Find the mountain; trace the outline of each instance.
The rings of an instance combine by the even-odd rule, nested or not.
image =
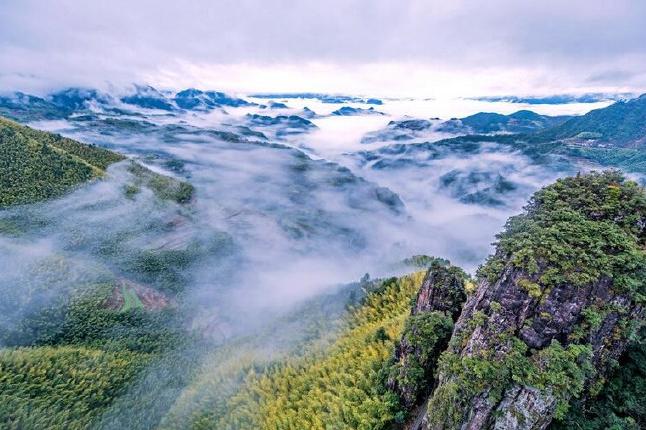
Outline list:
[[[172,105],[172,111],[134,109],[117,113],[127,105],[115,97],[103,102],[101,92],[77,88],[40,98],[14,100],[25,119],[51,109],[66,113],[62,121],[39,123],[76,139],[123,150],[156,171],[170,171],[196,185],[197,200],[192,185],[162,175],[111,152],[3,120],[0,130],[0,196],[0,248],[0,428],[294,428],[385,429],[427,427],[636,429],[645,427],[643,312],[645,216],[643,191],[616,172],[575,176],[561,180],[534,195],[521,215],[511,218],[499,236],[494,255],[484,261],[494,229],[521,207],[538,187],[602,163],[646,173],[644,150],[580,137],[549,137],[541,116],[531,112],[474,118],[468,135],[441,141],[435,131],[441,120],[406,117],[390,123],[383,147],[342,155],[338,131],[311,111],[294,106],[286,113],[256,106],[213,113],[220,93],[190,89],[181,95],[162,91],[149,94]],[[484,262],[475,277],[444,259],[417,255],[426,248],[440,251],[472,267]],[[367,272],[390,278],[374,279],[366,273],[358,282],[339,284]],[[391,144],[399,136],[415,137],[414,144]],[[509,135],[511,124],[531,130]]]
[[[124,96],[120,99],[123,103],[136,106],[147,109],[155,109],[167,111],[173,111],[174,107],[167,98],[167,97],[158,90],[149,85],[135,85],[134,90],[131,94]]]
[[[406,119],[390,121],[385,128],[367,133],[361,138],[361,143],[365,144],[369,144],[377,142],[394,142],[416,140],[429,140],[438,134],[436,128],[439,121],[437,118],[433,119],[410,119]]]
[[[520,187],[510,180],[506,179],[501,173],[484,170],[475,170],[465,171],[458,169],[454,169],[440,176],[439,181],[443,190],[463,203],[470,204],[477,204],[487,206],[504,206],[506,203],[506,195],[511,192],[516,190]]]
[[[367,109],[360,108],[356,108],[349,106],[344,106],[339,109],[332,112],[331,115],[336,116],[344,116],[367,115],[384,115],[384,113],[375,110],[373,106]]]
[[[463,270],[441,259],[432,259],[403,330],[400,342],[396,345],[394,355],[389,366],[386,383],[387,387],[398,395],[404,408],[411,409],[422,402],[430,393],[438,359],[441,353],[447,348],[455,322],[460,315],[462,307],[466,299],[465,285],[469,282],[469,277]]]
[[[91,104],[101,104],[107,106],[113,104],[112,97],[95,89],[81,88],[68,88],[51,94],[47,97],[54,104],[59,107],[73,112],[74,111],[88,109]]]
[[[499,237],[495,253],[486,261],[475,279],[443,259],[415,255],[405,263],[423,270],[404,276],[372,281],[367,274],[359,282],[341,287],[335,293],[316,298],[283,320],[307,327],[305,344],[298,344],[286,358],[249,363],[246,350],[240,355],[229,349],[215,357],[225,362],[225,370],[206,374],[165,417],[167,428],[182,428],[189,423],[209,428],[307,428],[424,429],[511,429],[580,428],[599,430],[607,428],[638,429],[645,419],[642,370],[646,362],[638,330],[644,321],[643,296],[645,283],[646,197],[643,190],[614,171],[564,178],[536,193],[523,214],[511,218]],[[257,336],[263,352],[269,338],[283,335],[285,330],[271,326]],[[333,297],[345,296],[346,313],[328,309]],[[332,322],[322,323],[311,316],[322,313],[333,316]],[[230,390],[207,390],[215,381],[217,387],[233,385]],[[626,364],[618,369],[614,361]]]
[[[387,125],[391,128],[396,129],[409,130],[416,131],[420,131],[429,129],[433,124],[430,120],[424,119],[406,119],[408,120],[392,121]]]
[[[40,120],[51,120],[65,118],[72,112],[67,108],[63,107],[43,98],[19,92],[16,92],[8,95],[0,96],[0,115],[22,122],[26,122]]]
[[[277,128],[276,134],[278,137],[293,134],[305,133],[318,127],[309,120],[296,115],[287,115],[269,116],[257,114],[248,114],[245,116],[250,126]]]
[[[646,196],[644,190],[615,172],[604,172],[563,179],[535,193],[523,214],[511,218],[498,238],[495,252],[478,271],[478,287],[469,292],[444,353],[430,352],[420,359],[420,349],[405,347],[406,356],[398,349],[395,354],[396,390],[410,410],[416,398],[407,394],[433,391],[412,428],[439,429],[454,428],[487,429],[491,428],[544,429],[554,420],[565,420],[571,403],[592,401],[615,371],[617,362],[638,334],[644,318],[643,297],[646,280]],[[447,277],[446,268],[432,268],[420,292],[400,345],[411,345],[410,332],[416,336],[413,346],[428,347],[442,342],[439,329],[430,330],[424,323],[440,327],[451,326],[462,280]]]
[[[78,184],[103,175],[110,164],[124,159],[122,155],[91,145],[87,145],[53,134],[32,129],[0,117],[0,208],[9,205],[29,203],[61,195]]]
[[[126,159],[123,155],[92,145],[87,145],[60,135],[36,130],[0,117],[0,209],[15,205],[32,203],[60,196],[85,182],[103,177],[109,165]],[[162,200],[172,200],[182,204],[191,200],[193,192],[192,186],[187,183],[163,176],[133,162],[128,170],[135,178],[133,186],[137,187],[143,184]]]
[[[519,126],[520,121],[528,121],[534,125],[540,120],[563,122],[545,129],[513,134],[473,134],[428,142],[392,143],[370,151],[359,151],[348,155],[360,166],[377,170],[408,170],[412,172],[420,168],[446,168],[442,160],[450,160],[456,157],[464,161],[470,160],[479,165],[476,169],[454,169],[442,172],[438,182],[439,192],[446,192],[464,203],[473,203],[497,206],[509,201],[510,191],[525,189],[526,184],[516,181],[517,175],[523,169],[518,166],[529,162],[532,167],[539,168],[542,172],[557,176],[597,167],[604,168],[618,168],[635,175],[639,183],[646,184],[646,152],[643,145],[646,138],[646,94],[633,100],[621,101],[604,108],[592,111],[584,115],[567,119],[560,117],[544,117],[528,111],[522,111],[508,116],[495,114],[479,114],[462,119],[469,122],[475,117],[481,132],[507,126],[500,121]],[[390,123],[386,130],[375,135],[365,135],[363,142],[368,143],[387,137],[391,140],[421,139],[433,130],[432,122],[427,120],[405,120]],[[485,157],[493,152],[507,154],[491,164],[477,163],[478,157]],[[513,160],[515,154],[523,155],[521,159]],[[452,131],[464,130],[460,119],[460,128]],[[467,133],[472,133],[474,129],[466,128]]]
[[[287,109],[289,108],[285,103],[279,102],[270,102],[268,108],[273,109]]]
[[[317,93],[311,93],[307,92],[305,93],[259,93],[251,95],[249,97],[272,99],[317,99],[324,103],[332,104],[355,103],[361,103],[375,105],[382,105],[383,101],[376,98],[367,98],[342,95],[336,95]]]
[[[522,110],[508,115],[482,112],[460,119],[452,119],[438,126],[438,131],[454,133],[473,134],[516,133],[527,133],[556,126],[571,118],[567,116],[560,116],[554,117],[542,115],[526,110]]]
[[[576,95],[565,94],[546,96],[528,96],[524,97],[516,96],[491,96],[479,97],[472,99],[475,100],[490,102],[506,102],[510,103],[537,104],[558,104],[581,103],[593,103],[611,100],[615,101],[634,97],[631,93],[608,94],[606,93],[588,93],[590,94]]]
[[[311,109],[306,106],[305,106],[301,112],[299,116],[300,116],[307,119],[311,119],[317,117],[317,113],[315,112]]]
[[[229,96],[222,92],[210,91],[204,91],[192,88],[178,92],[174,97],[174,100],[178,107],[182,109],[193,110],[207,110],[219,107],[226,106],[233,107],[248,106],[253,104],[242,99]]]
[[[559,125],[538,134],[539,138],[556,140],[565,139],[574,139],[590,141],[599,144],[610,144],[614,146],[633,148],[643,148],[646,144],[646,93],[637,98],[625,101],[619,101],[605,108],[597,109],[578,117],[574,117]]]
[[[384,129],[368,133],[362,138],[362,143],[368,144],[376,142],[420,140],[429,139],[437,140],[438,136],[443,137],[449,137],[453,135],[472,135],[511,134],[530,133],[549,128],[561,124],[570,118],[569,116],[551,116],[541,115],[525,109],[508,115],[495,113],[481,112],[461,119],[455,118],[442,122],[438,118],[428,119],[409,118],[398,120],[390,121]]]

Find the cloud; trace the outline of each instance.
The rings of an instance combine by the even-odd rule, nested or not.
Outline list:
[[[116,0],[109,2],[6,0],[0,14],[0,85],[5,88],[20,85],[102,84],[128,82],[144,79],[168,83],[162,78],[175,75],[198,85],[204,77],[222,78],[239,71],[255,78],[247,84],[231,81],[241,90],[271,90],[273,81],[261,79],[263,71],[284,77],[277,82],[295,80],[304,87],[325,89],[334,87],[336,80],[320,71],[327,68],[338,81],[338,87],[352,89],[353,85],[368,80],[372,85],[359,85],[375,91],[383,90],[383,79],[374,79],[382,69],[399,69],[384,76],[399,92],[411,92],[410,85],[400,85],[411,69],[431,80],[447,81],[445,77],[455,73],[454,86],[470,82],[479,91],[498,91],[498,87],[543,90],[606,84],[585,79],[621,68],[630,73],[639,73],[646,67],[645,29],[646,3],[634,0],[604,1],[558,1],[526,2],[494,0],[484,4],[476,0],[448,1],[335,0],[323,2],[306,2],[290,0],[237,0],[174,2]],[[646,87],[646,77],[642,74],[622,82],[610,81],[610,86]],[[530,72],[517,72],[514,80],[508,80],[507,70]],[[425,80],[416,75],[412,82],[423,84]]]

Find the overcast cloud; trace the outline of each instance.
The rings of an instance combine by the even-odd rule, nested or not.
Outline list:
[[[568,1],[470,0],[328,0],[319,2],[298,0],[196,0],[192,1],[130,0],[95,1],[75,0],[2,0],[0,7],[0,89],[45,89],[65,85],[118,85],[144,81],[165,87],[196,86],[242,91],[303,90],[372,93],[382,95],[419,95],[522,92],[531,93],[601,90],[643,90],[646,86],[646,1],[636,0],[572,0]]]

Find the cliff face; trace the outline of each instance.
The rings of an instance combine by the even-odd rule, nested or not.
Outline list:
[[[432,263],[425,277],[406,325],[400,342],[395,349],[394,360],[387,376],[386,386],[398,395],[405,408],[411,409],[427,396],[432,388],[434,379],[434,373],[438,357],[448,344],[454,324],[466,299],[465,287],[468,277],[462,270],[442,260],[437,260]]]
[[[456,266],[435,262],[430,266],[419,292],[412,310],[412,315],[416,315],[424,312],[433,312],[435,311],[447,313],[454,321],[458,318],[462,310],[462,306],[466,300],[465,285],[468,279],[466,273]]]
[[[491,284],[485,281],[480,285],[476,294],[469,299],[456,325],[451,346],[447,353],[451,367],[440,374],[440,386],[429,404],[428,428],[503,429],[545,429],[556,414],[565,408],[571,397],[583,394],[584,389],[602,378],[611,363],[619,357],[627,345],[627,334],[621,334],[623,327],[643,318],[643,306],[637,305],[628,295],[613,293],[611,280],[607,278],[580,288],[557,287],[541,295],[532,296],[521,286],[526,278],[526,273],[508,267],[498,282]],[[591,326],[586,323],[584,312],[601,304],[608,312]],[[458,391],[453,403],[447,403],[443,396],[449,389]],[[441,420],[443,412],[451,412]]]
[[[457,319],[448,347],[432,370],[437,376],[437,387],[429,399],[423,426],[429,429],[544,429],[555,419],[563,418],[573,398],[585,399],[601,391],[607,376],[644,320],[644,297],[646,293],[646,200],[642,189],[613,172],[564,179],[536,193],[523,214],[509,220],[503,233],[499,235],[495,254],[479,269],[477,290],[468,299]],[[413,317],[420,311],[447,310],[442,293],[425,282],[413,310]],[[397,358],[415,357],[420,354],[403,339],[397,351]],[[412,398],[404,385],[397,387],[404,400]]]

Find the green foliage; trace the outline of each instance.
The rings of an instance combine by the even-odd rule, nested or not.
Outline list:
[[[552,288],[579,288],[603,281],[613,293],[627,297],[631,306],[643,305],[646,274],[646,257],[644,250],[646,243],[646,195],[638,185],[625,179],[617,172],[609,171],[562,179],[536,193],[522,215],[510,218],[498,240],[496,252],[478,271],[479,278],[493,284],[511,270],[520,275],[505,278],[516,280],[517,286],[536,302],[548,296]],[[451,340],[452,348],[442,355],[439,366],[446,382],[439,386],[429,405],[429,417],[433,425],[451,428],[459,425],[475,396],[484,394],[491,405],[497,404],[508,389],[515,385],[533,387],[549,393],[556,398],[555,418],[565,418],[571,403],[584,393],[595,393],[604,386],[592,364],[592,345],[588,343],[589,333],[600,326],[611,311],[621,319],[612,335],[614,341],[627,341],[641,322],[625,320],[626,306],[612,306],[599,303],[582,310],[581,317],[573,326],[565,344],[553,340],[548,347],[531,351],[524,342],[509,331],[496,332],[495,323],[483,309],[476,311],[458,335]],[[465,343],[477,327],[486,327],[488,347],[463,350]],[[498,304],[491,303],[490,309],[503,312]]]
[[[501,400],[505,390],[513,384],[530,386],[549,391],[557,399],[557,417],[564,415],[567,411],[570,398],[581,395],[587,377],[591,375],[593,370],[590,361],[591,347],[583,345],[571,344],[566,347],[554,340],[549,346],[531,355],[526,344],[516,337],[510,336],[503,344],[504,353],[494,355],[494,351],[480,350],[471,355],[462,356],[452,351],[443,352],[439,362],[439,368],[442,373],[451,377],[450,382],[439,386],[428,405],[428,416],[432,424],[449,428],[455,428],[466,413],[469,399],[481,392],[486,392],[489,403],[496,404]]]
[[[284,360],[265,370],[251,368],[241,374],[242,387],[223,404],[197,417],[191,425],[195,428],[241,429],[246,428],[275,429],[279,428],[310,429],[384,429],[401,417],[397,397],[392,393],[383,389],[380,383],[382,368],[391,356],[394,345],[393,340],[399,337],[410,308],[410,303],[421,283],[425,273],[421,272],[410,276],[386,280],[379,287],[369,293],[356,308],[352,308],[345,327],[331,345],[323,350],[315,349],[301,357]]]
[[[414,256],[404,259],[403,262],[404,265],[418,269],[427,269],[432,266],[450,266],[450,261],[442,258],[433,257],[425,255],[414,255]]]
[[[407,354],[396,361],[394,360],[385,367],[386,376],[389,381],[394,381],[398,387],[405,387],[411,398],[406,400],[413,406],[432,386],[437,360],[448,344],[453,328],[453,321],[450,314],[434,311],[436,312],[423,312],[409,317],[406,321],[402,337],[401,344],[405,346]]]
[[[570,157],[581,159],[585,159],[592,162],[600,164],[602,166],[612,166],[630,172],[646,173],[646,151],[642,148],[637,149],[633,148],[602,147],[571,145],[563,145],[558,151]]]
[[[0,350],[0,427],[7,429],[43,428],[54,429],[84,429],[109,406],[114,399],[121,394],[134,377],[149,361],[146,355],[125,351],[113,352],[74,346],[23,348],[9,350]]]
[[[518,282],[518,286],[525,290],[531,297],[536,298],[541,298],[542,292],[540,285],[527,279],[520,279]]]
[[[202,255],[201,250],[196,247],[189,247],[189,249],[147,250],[143,251],[132,256],[130,260],[126,262],[127,267],[125,268],[132,276],[141,281],[152,284],[165,291],[176,293],[181,291],[186,282],[187,273],[187,269]]]
[[[150,312],[144,311],[141,301],[132,290],[125,289],[131,297],[124,293],[124,305],[119,309],[108,308],[108,301],[114,292],[115,287],[113,282],[91,286],[86,286],[73,292],[69,295],[53,301],[37,312],[23,316],[20,326],[9,332],[1,331],[3,344],[7,346],[26,346],[76,344],[112,350],[127,350],[143,352],[160,352],[171,348],[179,343],[178,329],[174,321],[176,315],[173,309]]]
[[[124,193],[127,198],[133,199],[135,195],[137,195],[141,190],[140,188],[136,186],[131,184],[127,184],[124,188]]]
[[[124,303],[121,309],[122,312],[126,312],[132,309],[143,309],[143,304],[137,295],[132,289],[128,288],[123,284],[121,289],[124,301]]]
[[[562,124],[539,134],[545,138],[557,139],[579,137],[584,132],[584,137],[595,136],[601,140],[606,142],[610,141],[620,145],[630,145],[640,141],[646,136],[646,94],[638,98],[624,102],[620,101],[608,107],[591,111],[585,115],[574,117]]]
[[[612,277],[615,289],[632,291],[637,301],[643,301],[643,281],[646,269],[646,256],[642,249],[646,241],[643,225],[646,208],[646,198],[642,189],[635,183],[624,179],[619,172],[608,171],[562,179],[536,193],[526,208],[526,213],[509,219],[503,232],[497,236],[497,250],[478,271],[478,276],[493,282],[500,277],[506,261],[536,278],[532,283],[537,284],[541,290],[557,285],[568,284],[576,287],[593,283],[604,277]],[[527,290],[538,295],[536,284]]]
[[[129,305],[124,294],[124,306],[120,309],[113,309],[106,307],[106,303],[114,288],[111,284],[106,284],[72,300],[71,304],[65,309],[65,315],[56,332],[41,342],[52,345],[63,344],[80,344],[112,350],[126,350],[149,353],[167,350],[180,343],[179,332],[173,321],[174,313],[173,309],[147,312],[142,309],[141,302],[136,295],[129,300],[139,305]]]
[[[186,340],[173,308],[150,312],[142,309],[140,299],[134,295],[129,299],[124,290],[124,306],[119,309],[110,308],[109,303],[117,287],[112,282],[75,290],[71,296],[54,301],[38,313],[26,316],[21,330],[5,338],[4,346],[28,343],[30,347],[0,349],[0,428],[32,428],[77,429],[86,428],[122,394],[142,369],[155,362],[169,352],[179,348]]]
[[[152,190],[159,199],[166,200],[171,200],[181,204],[190,202],[194,193],[194,188],[191,184],[158,174],[136,163],[132,162],[128,169],[137,179],[135,186],[144,185]]]
[[[106,167],[112,163],[124,158],[120,155],[91,145],[87,145],[53,134],[34,130],[0,117],[0,207],[34,202],[58,196],[64,193],[74,186],[102,175]]]
[[[92,144],[84,144],[57,134],[42,131],[26,127],[19,126],[22,134],[38,142],[51,145],[92,165],[102,170],[106,170],[110,164],[126,159],[123,155],[96,146]]]
[[[646,428],[646,353],[645,330],[642,330],[641,336],[630,344],[627,351],[620,360],[614,373],[610,377],[599,394],[586,402],[574,401],[569,412],[562,420],[553,422],[551,426],[552,430],[563,430],[575,428],[583,430],[602,430],[606,429],[619,430],[634,430]]]

